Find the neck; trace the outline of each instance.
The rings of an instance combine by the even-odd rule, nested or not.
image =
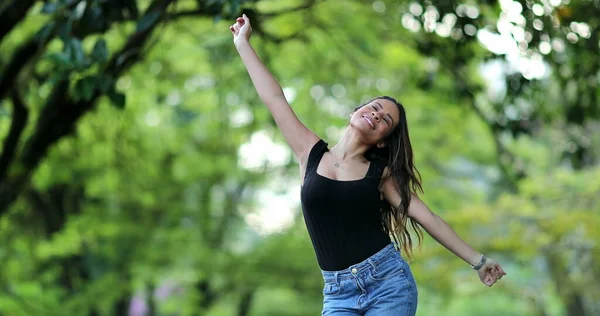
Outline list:
[[[349,125],[336,145],[331,148],[335,153],[336,157],[342,161],[365,160],[364,155],[370,146],[367,145],[360,141],[360,137]]]

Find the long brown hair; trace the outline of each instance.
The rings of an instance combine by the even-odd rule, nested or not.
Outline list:
[[[386,96],[382,96],[373,99],[356,108],[355,111],[373,101],[380,99],[384,99],[395,103],[399,110],[399,122],[395,129],[385,138],[386,146],[381,149],[374,145],[364,156],[371,161],[380,161],[386,164],[388,168],[388,172],[385,179],[392,177],[395,186],[401,197],[401,201],[400,205],[394,206],[390,205],[382,196],[381,201],[381,215],[384,231],[398,244],[402,245],[402,249],[407,255],[409,259],[412,259],[412,253],[413,241],[407,227],[410,225],[418,237],[418,245],[420,246],[423,240],[423,231],[419,224],[407,217],[412,194],[423,193],[420,174],[415,166],[414,161],[412,148],[409,136],[406,115],[403,105],[392,97]]]

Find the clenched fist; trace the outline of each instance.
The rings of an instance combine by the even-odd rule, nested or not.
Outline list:
[[[249,19],[244,13],[243,16],[236,19],[236,23],[230,26],[230,30],[233,35],[233,40],[236,45],[242,41],[249,41],[250,36],[252,31]]]

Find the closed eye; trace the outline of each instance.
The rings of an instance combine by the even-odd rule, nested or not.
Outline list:
[[[386,116],[383,117],[383,118],[386,124],[391,125],[391,122],[390,122],[388,117]],[[371,106],[377,113],[379,110],[376,106],[372,105]]]

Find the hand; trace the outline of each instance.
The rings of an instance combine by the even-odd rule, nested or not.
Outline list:
[[[498,263],[493,260],[488,258],[483,266],[477,271],[479,275],[480,280],[486,285],[490,287],[494,284],[507,273],[502,269]]]
[[[231,32],[232,32],[233,36],[234,43],[238,43],[242,40],[249,41],[250,36],[252,31],[249,19],[244,13],[243,16],[236,19],[236,23],[229,27]]]

